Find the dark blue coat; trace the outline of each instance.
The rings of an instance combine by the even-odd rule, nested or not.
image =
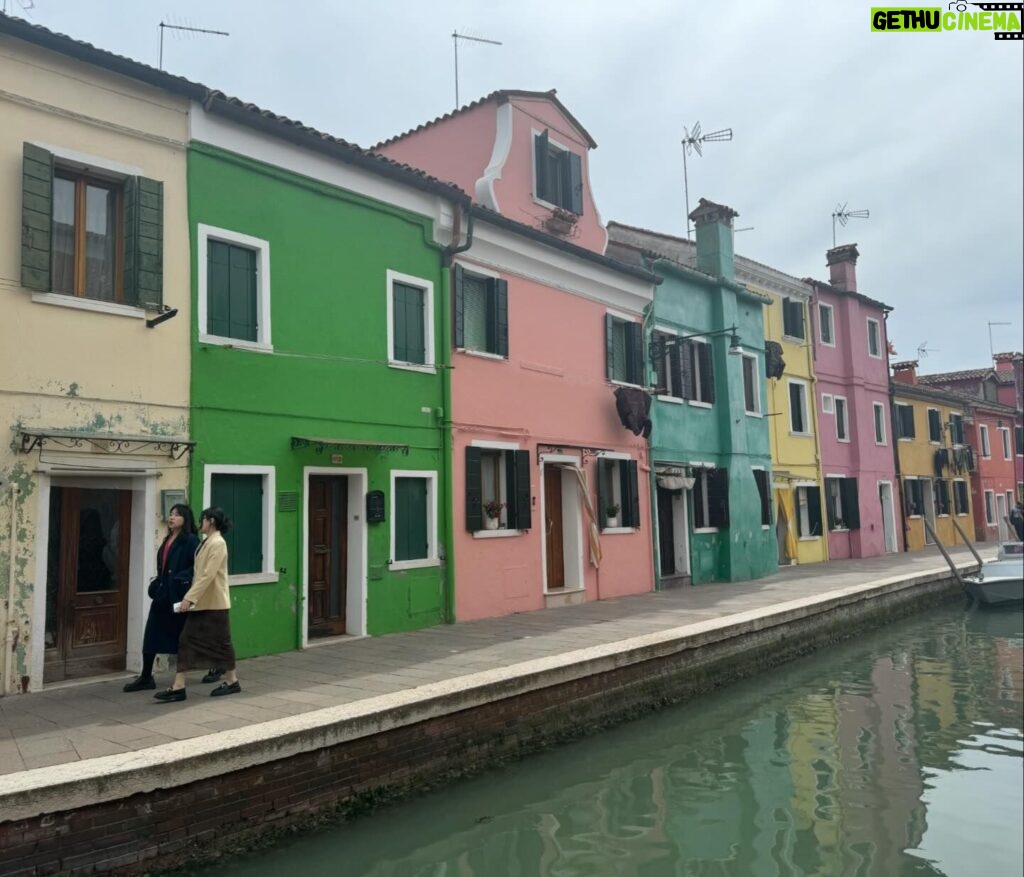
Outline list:
[[[152,601],[144,633],[143,654],[177,654],[179,637],[187,616],[183,613],[173,613],[173,604],[180,601],[191,585],[193,574],[195,553],[199,545],[198,536],[190,534],[181,534],[174,542],[169,551],[166,564],[160,564],[166,537],[157,554],[158,576],[150,583],[149,592]]]

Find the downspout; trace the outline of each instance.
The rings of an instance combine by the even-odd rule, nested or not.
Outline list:
[[[660,569],[660,535],[658,515],[656,473],[653,457],[653,442],[654,434],[652,426],[651,434],[647,437],[650,502],[652,518],[652,548],[654,580],[654,591],[662,591],[662,583]],[[648,360],[650,346],[649,329],[654,317],[654,304],[653,297],[651,303],[644,308],[642,320],[642,336],[644,347],[645,385],[650,381],[650,364]],[[650,418],[653,424],[655,418]],[[654,271],[651,265],[650,270]]]
[[[899,507],[903,547],[905,553],[909,551],[907,535],[908,531],[908,526],[906,518],[904,488],[901,476],[901,470],[898,452],[898,439],[896,435],[895,386],[894,378],[891,373],[888,329],[887,324],[889,311],[885,311],[884,318],[886,327],[885,340],[885,358],[889,389],[890,421],[891,427],[890,436],[893,452],[896,487],[896,497]]]
[[[10,513],[8,590],[6,602],[4,651],[2,663],[3,671],[3,678],[0,684],[0,693],[5,695],[10,692],[13,658],[13,646],[15,626],[13,619],[13,613],[15,582],[16,497],[18,490],[12,479],[9,492],[10,498]]]

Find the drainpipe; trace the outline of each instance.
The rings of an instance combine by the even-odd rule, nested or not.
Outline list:
[[[896,497],[899,507],[901,532],[903,537],[903,549],[905,553],[909,551],[907,538],[908,526],[906,518],[904,488],[901,477],[901,470],[898,452],[898,439],[896,434],[895,385],[890,366],[889,339],[887,322],[889,313],[887,310],[884,314],[884,320],[886,328],[885,337],[885,359],[889,389],[890,423],[890,439],[893,451],[895,479],[896,483]]]
[[[12,480],[10,487],[10,513],[8,590],[6,603],[4,652],[2,661],[3,673],[3,678],[0,684],[0,693],[5,695],[10,692],[13,658],[13,647],[15,626],[13,618],[15,579],[16,497],[19,490]]]
[[[654,591],[662,591],[662,580],[660,570],[660,536],[658,516],[657,493],[655,462],[653,458],[653,440],[654,436],[652,427],[651,435],[647,437],[650,502],[652,517],[652,548],[654,583]],[[643,345],[645,373],[645,385],[649,381],[650,365],[648,359],[650,326],[654,318],[654,300],[644,308],[642,319],[642,341]],[[653,271],[653,266],[648,266],[649,270]]]

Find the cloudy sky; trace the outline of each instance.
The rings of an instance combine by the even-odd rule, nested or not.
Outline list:
[[[452,31],[502,41],[502,47],[462,44],[459,55],[462,104],[498,88],[553,89],[600,145],[592,156],[591,179],[602,218],[682,234],[685,218],[681,139],[684,127],[700,121],[705,132],[731,126],[734,140],[707,145],[704,157],[689,160],[690,206],[702,195],[739,210],[737,252],[796,276],[827,278],[824,253],[832,244],[832,213],[838,202],[871,214],[837,229],[837,243],[859,243],[859,289],[894,306],[889,329],[900,359],[917,357],[917,347],[926,345],[921,371],[933,372],[985,366],[989,358],[989,322],[996,351],[1024,349],[1024,42],[997,42],[988,33],[883,34],[870,32],[870,3],[862,0],[716,0],[299,0],[4,0],[9,11],[52,29],[156,66],[160,22],[229,31],[230,37],[165,38],[165,68],[365,146],[449,111],[454,103]]]

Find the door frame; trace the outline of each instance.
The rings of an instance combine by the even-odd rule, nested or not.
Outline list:
[[[997,536],[999,542],[1007,541],[1009,537],[1006,519],[1009,512],[1007,505],[1007,500],[1005,492],[996,490],[995,492],[995,507],[997,530]]]
[[[301,621],[301,650],[309,646],[308,603],[309,573],[308,565],[309,529],[308,495],[310,475],[348,477],[348,561],[346,567],[346,635],[365,636],[367,628],[366,614],[368,561],[367,556],[368,526],[366,521],[365,502],[368,480],[368,469],[362,468],[309,466],[302,469],[302,531],[301,552],[302,603],[299,609]],[[336,642],[338,637],[326,637],[322,642]]]
[[[548,590],[547,571],[547,537],[545,529],[541,526],[540,548],[541,552],[540,565],[542,589],[543,595],[572,593],[585,590],[584,545],[584,526],[579,482],[572,473],[562,468],[563,555],[565,566],[565,588],[554,590]],[[543,489],[546,465],[554,463],[563,464],[582,470],[580,456],[541,453],[539,457],[540,469],[540,522],[546,521],[546,501]]]
[[[895,515],[895,496],[893,482],[886,480],[881,480],[877,482],[879,490],[883,531],[883,547],[885,553],[897,553],[899,549]],[[888,508],[882,496],[883,491],[888,497]],[[890,550],[890,535],[892,547]]]
[[[680,494],[671,498],[674,560],[677,565],[675,574],[668,577],[692,576],[692,563],[690,552],[689,498],[692,493],[692,488],[682,488]],[[657,498],[657,492],[660,488],[657,484],[657,475],[659,470],[676,469],[683,471],[688,464],[657,461],[654,464],[654,520],[658,536],[658,553],[659,577],[664,578],[665,574],[660,572],[660,537],[661,523]],[[681,569],[677,564],[681,558],[685,569]]]
[[[52,487],[83,487],[89,489],[131,490],[132,494],[131,525],[130,530],[129,589],[126,619],[126,641],[125,670],[140,672],[143,635],[150,602],[146,586],[156,572],[156,535],[159,527],[152,525],[158,520],[157,481],[161,471],[149,461],[98,458],[91,469],[81,469],[81,461],[68,458],[38,465],[36,483],[35,584],[31,616],[32,634],[29,663],[29,691],[38,691],[44,688],[46,602],[45,589],[48,578],[48,545],[50,526],[50,496]],[[55,686],[68,683],[48,683]]]

